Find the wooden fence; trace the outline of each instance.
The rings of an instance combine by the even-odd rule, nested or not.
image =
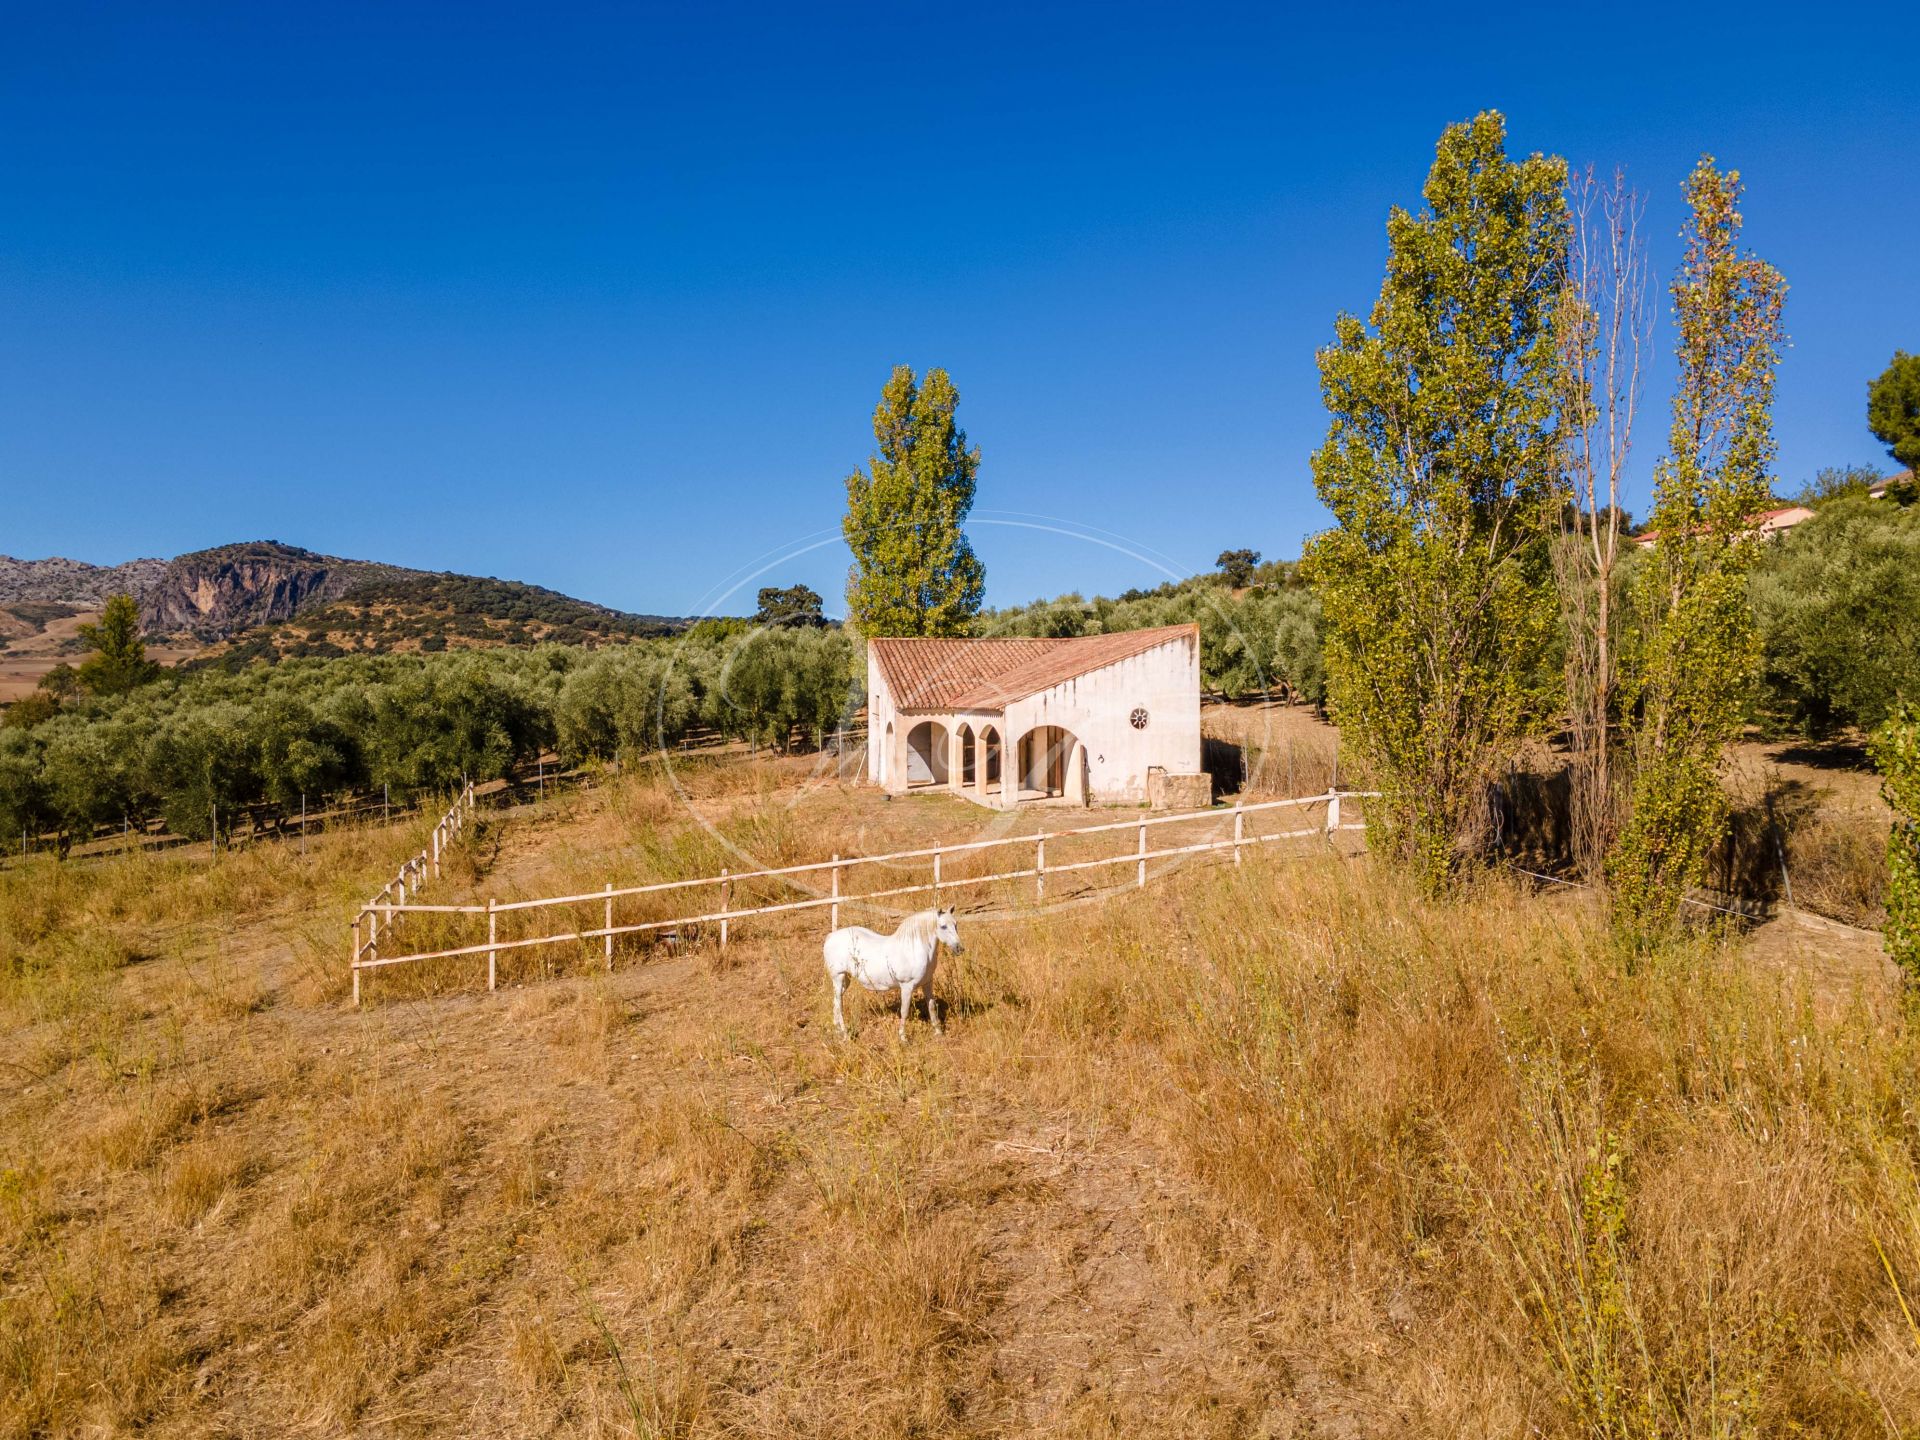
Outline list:
[[[499,955],[504,952],[601,940],[606,967],[612,970],[615,936],[681,930],[694,925],[717,925],[719,945],[725,949],[732,923],[752,917],[829,909],[830,928],[839,928],[841,907],[929,892],[938,904],[941,893],[1031,878],[1036,900],[1045,898],[1048,877],[1131,864],[1136,888],[1146,885],[1150,860],[1229,852],[1237,865],[1246,847],[1364,828],[1342,818],[1342,802],[1372,797],[1377,792],[1333,791],[1318,795],[1143,818],[1099,825],[857,857],[835,856],[826,861],[616,888],[610,881],[601,891],[575,895],[460,905],[425,904],[407,900],[403,874],[399,899],[390,898],[391,886],[367,905],[353,923],[351,958],[354,1005],[361,1003],[361,972],[387,966],[461,957],[486,957],[488,990],[497,988]],[[376,943],[383,929],[390,930],[410,913],[486,917],[487,941],[405,954],[380,955]],[[600,905],[601,925],[503,940],[498,932],[502,916],[559,906]],[[661,896],[717,886],[718,908],[695,904],[692,913],[616,924],[615,902],[640,896]],[[927,880],[856,893],[843,891],[843,876],[862,867],[895,865],[925,861],[931,870]],[[970,875],[943,874],[944,862],[1016,846],[1032,850],[1032,866]],[[1048,863],[1047,845],[1124,832],[1135,836],[1134,846],[1110,855]],[[779,902],[734,907],[733,889],[754,882],[771,882],[790,888],[808,888],[803,877],[825,877],[829,890]],[[1288,808],[1307,810],[1325,806],[1324,818],[1307,828],[1256,834],[1248,820]],[[1149,849],[1148,830],[1210,821],[1232,834]]]
[[[395,878],[363,906],[353,922],[355,963],[360,965],[363,955],[377,956],[382,937],[399,923],[406,912],[422,908],[408,903],[408,896],[418,894],[427,878],[440,878],[442,853],[465,828],[476,804],[472,781],[467,781],[446,813],[436,823],[426,848],[403,863]],[[358,974],[355,970],[355,999],[358,1003]]]

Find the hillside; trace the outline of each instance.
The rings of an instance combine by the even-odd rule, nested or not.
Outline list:
[[[22,560],[0,554],[0,607],[18,603],[52,603],[97,609],[110,594],[126,592],[138,596],[158,581],[170,562],[156,558],[137,559],[109,567],[56,557],[39,560]]]
[[[293,618],[245,631],[203,658],[231,663],[259,658],[455,649],[548,642],[587,644],[672,634],[687,622],[668,617],[629,615],[531,584],[455,574],[397,572],[361,581],[336,598],[298,612]]]
[[[175,557],[139,594],[144,628],[152,635],[189,635],[204,642],[219,640],[254,626],[286,620],[368,583],[418,573],[387,565],[324,555],[272,540],[220,546]]]
[[[50,622],[89,620],[111,593],[132,593],[139,602],[146,634],[179,655],[214,646],[214,655],[255,657],[455,648],[554,641],[588,643],[673,633],[688,622],[674,617],[631,615],[522,582],[420,570],[395,564],[338,557],[267,539],[226,545],[175,556],[103,566],[57,558],[29,561],[0,556],[0,652],[31,642],[36,653],[51,648],[42,635]],[[71,648],[64,635],[51,638]]]

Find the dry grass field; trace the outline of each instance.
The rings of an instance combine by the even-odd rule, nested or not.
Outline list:
[[[78,638],[81,625],[97,622],[101,612],[92,608],[37,625],[0,624],[0,704],[6,704],[31,694],[49,672],[62,663],[77,665],[84,657],[85,649]],[[148,647],[148,657],[169,666],[200,653],[201,648],[186,642]],[[11,618],[0,612],[0,622]]]
[[[1535,895],[1496,880],[1445,906],[1420,901],[1388,866],[1314,845],[1176,872],[1101,901],[961,922],[968,952],[941,967],[948,1033],[898,1043],[882,997],[861,997],[853,1042],[834,1038],[813,920],[742,925],[724,955],[705,935],[672,949],[623,948],[611,975],[591,950],[515,957],[490,996],[471,961],[376,976],[361,1011],[346,1005],[346,920],[420,839],[415,824],[339,831],[220,857],[167,853],[65,868],[43,859],[0,876],[0,1436],[333,1436],[1891,1436],[1919,1434],[1920,1058],[1912,1020],[1868,937],[1777,922],[1751,937],[1709,935],[1652,965],[1624,966],[1579,894]],[[641,774],[482,819],[428,899],[526,895],[709,869],[745,853],[772,864],[923,843],[998,821],[945,797],[890,802],[792,761],[693,764],[678,789]]]

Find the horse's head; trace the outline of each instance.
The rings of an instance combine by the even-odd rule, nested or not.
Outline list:
[[[961,953],[963,949],[958,934],[954,907],[936,910],[935,938],[953,953]]]

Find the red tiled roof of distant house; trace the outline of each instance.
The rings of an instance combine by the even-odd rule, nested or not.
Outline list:
[[[1774,534],[1802,523],[1814,516],[1812,509],[1798,505],[1789,505],[1752,513],[1746,519],[1752,530],[1762,535]],[[1658,542],[1659,530],[1649,530],[1628,538],[1640,548],[1649,548]]]

